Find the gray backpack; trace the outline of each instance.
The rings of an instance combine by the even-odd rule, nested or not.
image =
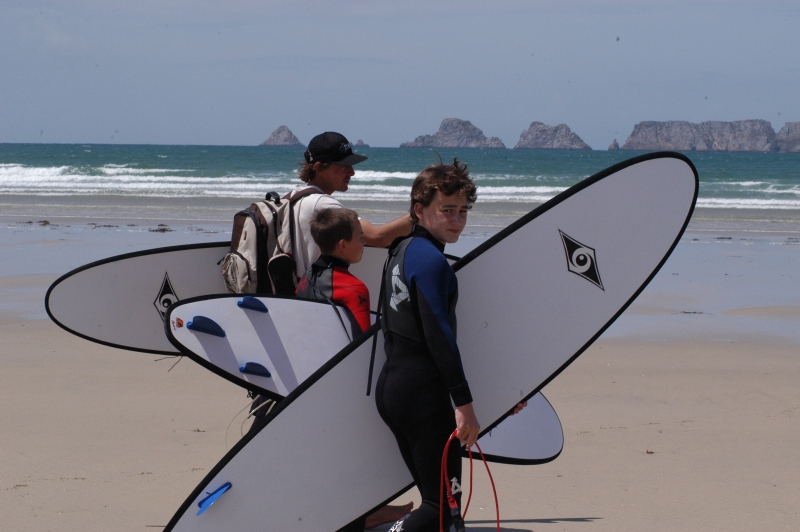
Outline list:
[[[293,194],[290,201],[289,195],[282,198],[275,192],[268,192],[264,200],[253,204],[235,215],[231,240],[231,249],[221,261],[223,278],[227,290],[232,293],[258,293],[288,295],[293,295],[296,287],[295,264],[293,257],[295,224],[293,213],[293,205],[305,196],[322,193],[314,187],[308,187]]]

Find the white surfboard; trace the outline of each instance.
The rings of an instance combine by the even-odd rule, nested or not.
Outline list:
[[[687,157],[673,153],[652,153],[628,160],[594,175],[542,205],[476,248],[454,266],[459,282],[458,323],[462,361],[474,400],[474,407],[484,433],[496,426],[521,399],[532,397],[590,346],[634,300],[664,264],[685,230],[697,199],[698,174]],[[378,339],[373,384],[384,363],[382,335],[375,325],[306,380],[271,411],[264,428],[245,437],[209,472],[168,523],[166,531],[261,530],[281,532],[336,530],[398,496],[413,484],[390,431],[379,417],[373,397],[364,395],[373,337]],[[345,449],[333,459],[328,449]]]
[[[215,373],[241,386],[273,399],[281,400],[352,341],[353,331],[345,309],[323,302],[268,296],[214,295],[177,302],[170,311],[170,323],[166,330],[168,338],[183,354]],[[487,459],[496,462],[528,465],[545,463],[555,459],[563,449],[563,433],[559,418],[548,401],[538,392],[520,414],[509,418],[480,440]]]
[[[165,247],[111,257],[78,268],[62,276],[49,287],[45,299],[45,309],[55,323],[69,332],[88,340],[120,349],[168,355],[178,353],[163,334],[163,320],[167,307],[177,301],[203,295],[226,293],[220,269],[219,262],[231,247],[229,242]],[[386,255],[386,249],[367,247],[361,262],[351,267],[351,272],[365,282],[373,295],[378,293],[382,268]],[[375,296],[372,303],[373,307],[378,303]]]

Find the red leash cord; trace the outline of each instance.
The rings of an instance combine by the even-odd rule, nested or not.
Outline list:
[[[464,523],[471,499],[473,484],[473,474],[472,453],[471,448],[467,448],[470,464],[470,477],[469,475],[470,487],[467,502],[462,516],[459,511],[458,505],[453,494],[447,472],[447,458],[452,440],[457,437],[457,429],[449,437],[444,450],[442,459],[440,489],[440,532],[445,532],[443,526],[443,516],[444,492],[446,491],[447,497],[452,519],[457,531],[458,532],[465,532],[465,527]],[[497,532],[501,532],[500,525],[499,503],[493,478],[487,462],[478,443],[475,443],[487,471],[493,491],[496,509],[496,516]]]

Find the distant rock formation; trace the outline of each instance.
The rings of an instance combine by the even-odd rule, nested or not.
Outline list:
[[[616,138],[615,138],[608,148],[608,151],[616,151],[620,150],[620,147],[618,143]]]
[[[360,138],[355,144],[354,147],[367,148],[371,147],[370,146],[362,141]]]
[[[577,150],[591,150],[591,147],[584,142],[579,136],[572,132],[568,126],[564,124],[560,124],[556,126],[548,126],[540,122],[534,121],[529,128],[521,133],[520,138],[514,149],[554,149]]]
[[[268,139],[264,141],[261,145],[266,146],[304,146],[290,130],[287,126],[282,125],[272,132],[272,133]]]
[[[764,120],[744,120],[731,122],[712,121],[699,123],[692,123],[685,121],[670,121],[664,122],[648,121],[637,123],[621,150],[668,150],[691,151],[749,151],[768,152],[777,150],[775,133],[770,123]]]
[[[780,152],[800,152],[800,122],[787,122],[776,135],[775,141]]]
[[[500,148],[505,149],[503,142],[497,137],[486,137],[480,129],[471,124],[471,122],[454,118],[447,118],[442,121],[438,132],[433,135],[424,135],[417,137],[414,141],[402,143],[399,147],[461,148]]]

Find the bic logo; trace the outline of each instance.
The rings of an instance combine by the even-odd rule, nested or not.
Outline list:
[[[594,249],[584,245],[559,230],[560,235],[563,243],[567,259],[568,270],[578,275],[591,282],[604,291],[604,288],[599,273]]]
[[[161,288],[154,302],[154,305],[160,315],[162,320],[164,320],[166,312],[169,306],[178,301],[178,297],[175,293],[168,276],[168,273],[165,273]]]

